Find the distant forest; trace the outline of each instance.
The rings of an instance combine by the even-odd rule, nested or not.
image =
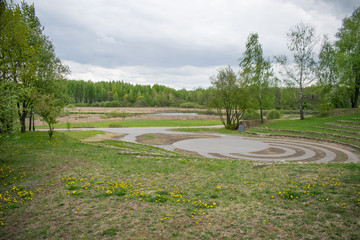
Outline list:
[[[193,90],[184,90],[186,89],[177,90],[164,86],[156,84],[152,86],[148,85],[134,85],[121,81],[103,82],[95,82],[79,80],[65,80],[65,90],[68,96],[68,103],[78,106],[111,107],[172,107],[195,108],[207,108],[211,107],[211,88],[206,89],[200,88]],[[268,109],[298,109],[297,96],[297,92],[295,88],[289,88],[273,87],[269,89],[266,107]],[[323,87],[319,86],[312,86],[304,88],[304,109],[311,110],[315,110],[322,100],[323,91]],[[345,93],[343,95],[339,94],[333,102],[334,108],[342,108],[351,107],[351,103]]]

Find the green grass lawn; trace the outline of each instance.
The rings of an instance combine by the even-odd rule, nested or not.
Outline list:
[[[124,120],[120,121],[111,121],[89,122],[78,122],[70,123],[70,128],[95,128],[128,127],[175,127],[182,126],[180,127],[193,126],[206,126],[217,125],[221,124],[221,120]],[[55,129],[63,128],[67,128],[67,123],[60,123],[55,125]],[[46,126],[38,126],[37,129],[44,129],[49,128]]]
[[[360,239],[360,164],[279,164],[261,167],[254,167],[251,161],[196,158],[192,158],[153,147],[118,141],[107,141],[90,143],[83,143],[76,140],[102,133],[97,131],[90,131],[86,134],[74,132],[56,132],[54,138],[49,142],[47,132],[30,132],[16,135],[0,145],[0,239],[221,239]]]

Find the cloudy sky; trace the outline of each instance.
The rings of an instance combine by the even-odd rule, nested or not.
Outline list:
[[[332,39],[342,23],[343,18],[351,15],[355,7],[359,6],[356,0],[163,0],[52,0],[26,0],[35,4],[36,13],[45,29],[45,34],[49,36],[56,48],[57,55],[72,70],[69,79],[100,81],[122,80],[134,84],[145,84],[152,85],[156,83],[179,89],[184,88],[191,90],[200,87],[207,88],[210,84],[209,77],[215,74],[220,66],[232,65],[237,72],[238,59],[244,51],[247,38],[250,33],[258,33],[260,42],[263,46],[264,54],[268,57],[287,53],[286,40],[286,32],[293,26],[301,22],[315,26],[319,36],[326,34]]]

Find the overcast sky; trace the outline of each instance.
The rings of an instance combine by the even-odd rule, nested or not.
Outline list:
[[[35,4],[36,13],[45,29],[45,34],[49,36],[55,46],[57,56],[72,70],[69,79],[99,81],[121,80],[134,84],[160,84],[179,89],[184,88],[191,90],[200,87],[206,88],[210,86],[209,76],[215,75],[219,67],[230,65],[238,72],[238,60],[244,51],[247,38],[250,33],[258,33],[266,57],[283,54],[287,54],[286,33],[292,26],[301,22],[315,26],[319,36],[326,34],[333,40],[336,32],[341,27],[343,18],[351,15],[355,7],[359,7],[358,0],[165,0],[31,0],[26,1]]]

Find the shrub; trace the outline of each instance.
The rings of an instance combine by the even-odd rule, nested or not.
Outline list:
[[[185,103],[181,103],[179,106],[179,107],[184,108],[200,108],[204,107],[196,103],[192,102],[183,102]]]
[[[328,117],[332,111],[333,109],[333,105],[330,103],[321,103],[317,105],[316,109],[318,113],[318,116],[321,117]]]
[[[111,118],[123,118],[128,117],[133,115],[131,113],[123,112],[111,111],[113,112],[106,113],[100,116],[100,117],[104,119]]]
[[[71,123],[70,122],[66,122],[66,128],[69,132],[70,131],[71,125]]]
[[[270,120],[271,119],[279,119],[281,117],[281,113],[280,111],[276,109],[273,109],[269,111],[266,115],[266,119]]]
[[[109,128],[122,128],[123,127],[122,124],[115,123],[113,124],[109,124]]]
[[[87,103],[86,103],[74,103],[73,105],[76,107],[87,107],[91,105]]]
[[[260,118],[260,114],[257,110],[253,109],[247,109],[244,115],[244,119],[247,120],[261,119]]]

